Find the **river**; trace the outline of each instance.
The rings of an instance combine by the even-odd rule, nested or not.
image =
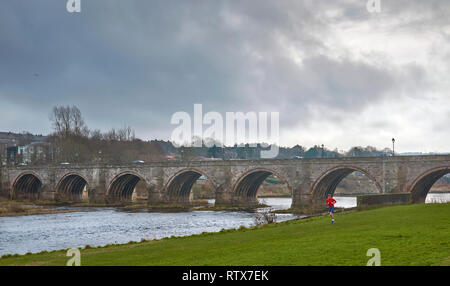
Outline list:
[[[76,212],[12,217],[0,217],[0,256],[6,254],[21,254],[72,248],[80,248],[87,245],[94,246],[100,246],[113,243],[117,244],[144,239],[150,239],[174,236],[184,236],[206,232],[215,232],[225,229],[237,228],[242,225],[247,227],[254,225],[255,213],[218,211],[198,211],[171,213],[137,212],[126,212],[113,208],[91,208],[87,211],[82,208],[78,208],[84,211]],[[274,209],[288,209],[291,204],[291,198],[263,198],[259,201],[270,206]],[[336,206],[347,208],[356,206],[356,197],[335,197],[337,201]],[[450,194],[429,194],[426,202],[450,200]],[[283,221],[293,219],[298,216],[291,214],[277,214],[277,221]]]

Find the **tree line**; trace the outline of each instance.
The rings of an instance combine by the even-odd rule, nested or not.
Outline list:
[[[144,141],[136,137],[133,129],[129,125],[121,128],[113,128],[105,132],[98,129],[91,130],[86,124],[79,108],[75,106],[55,106],[52,110],[49,117],[53,130],[46,140],[47,144],[43,151],[45,156],[37,156],[37,152],[33,152],[32,164],[57,163],[65,162],[72,163],[108,163],[113,164],[130,163],[136,160],[149,161],[159,161],[173,158],[181,160],[218,159],[259,159],[261,151],[270,147],[263,144],[250,144],[219,147],[215,145],[208,147],[204,143],[202,147],[175,147],[170,141]],[[346,152],[340,152],[336,149],[332,151],[319,144],[308,149],[299,145],[292,147],[279,147],[278,159],[295,158],[326,158],[384,156],[392,154],[389,148],[378,150],[374,147],[354,147]]]
[[[50,144],[49,157],[51,162],[88,163],[98,162],[109,163],[128,163],[137,159],[149,161],[156,160],[162,160],[165,153],[158,142],[149,142],[136,138],[134,130],[128,126],[120,128],[113,128],[106,132],[96,129],[91,131],[86,124],[78,107],[74,106],[55,106],[50,115],[50,120],[54,131],[49,135],[47,140]]]

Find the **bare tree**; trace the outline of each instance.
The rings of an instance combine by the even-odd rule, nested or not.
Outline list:
[[[131,141],[135,140],[135,134],[134,130],[130,127],[126,126],[124,127],[116,130],[115,128],[109,129],[111,130],[104,134],[104,139],[108,141],[119,141],[123,142],[127,141]]]
[[[79,109],[75,106],[55,106],[52,111],[50,115],[50,119],[54,128],[56,135],[66,137],[70,135],[81,136],[87,136],[89,132]]]
[[[148,142],[136,139],[134,130],[129,126],[125,126],[119,129],[113,128],[104,133],[99,130],[89,130],[85,123],[80,110],[75,106],[55,106],[52,110],[50,117],[54,130],[48,139],[50,145],[48,157],[57,162],[100,162],[114,163],[131,162],[136,159],[153,160],[160,160],[164,158],[165,153],[159,144]]]
[[[70,131],[70,108],[68,105],[67,107],[61,106],[55,106],[52,111],[50,115],[50,121],[51,121],[56,134],[64,136],[64,135],[68,135]]]
[[[89,132],[87,127],[81,114],[81,112],[76,106],[72,106],[70,109],[70,121],[72,126],[71,126],[73,134],[77,136],[88,136]]]

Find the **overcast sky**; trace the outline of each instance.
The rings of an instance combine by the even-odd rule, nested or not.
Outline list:
[[[391,138],[396,137],[396,151],[450,152],[450,0],[381,0],[381,13],[368,13],[365,0],[318,1],[282,0],[215,1],[83,0],[81,13],[67,13],[65,0],[1,0],[0,5],[0,131],[27,131],[44,135],[52,131],[48,118],[53,105],[76,105],[81,109],[88,127],[101,130],[129,125],[136,129],[136,135],[143,139],[169,139],[174,126],[169,124],[172,114],[178,111],[193,113],[193,104],[202,103],[204,112],[276,111],[280,113],[280,142],[283,146],[324,144],[328,148],[348,149],[353,146],[391,147]]]

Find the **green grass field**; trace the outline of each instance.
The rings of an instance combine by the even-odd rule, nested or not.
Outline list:
[[[381,265],[450,265],[450,203],[445,204],[422,204],[384,207],[375,209],[336,214],[336,223],[332,225],[329,218],[325,216],[268,225],[263,227],[233,231],[225,231],[180,238],[172,238],[146,242],[85,249],[81,249],[81,265],[180,265],[184,266],[199,265],[345,265],[365,266],[370,257],[365,256],[368,248],[378,248],[381,253]],[[65,265],[69,257],[65,257],[66,251],[56,251],[49,253],[44,253],[4,258],[0,259],[0,265]]]

